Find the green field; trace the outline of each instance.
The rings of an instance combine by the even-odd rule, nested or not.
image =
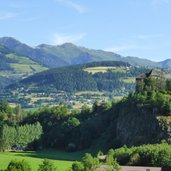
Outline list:
[[[83,70],[93,74],[99,72],[103,72],[103,73],[108,71],[110,69],[115,69],[115,67],[89,67]]]
[[[84,69],[84,71],[88,72],[92,74],[94,74],[100,72],[104,73],[108,71],[108,70],[112,70],[112,72],[117,72],[126,73],[127,72],[127,68],[123,67],[112,67],[114,66],[110,67],[110,66],[105,67],[99,66],[101,67],[97,66],[99,67],[89,67]]]
[[[29,163],[32,169],[32,171],[37,171],[37,169],[39,165],[43,160],[44,158],[52,160],[55,165],[60,171],[64,171],[71,167],[72,163],[77,160],[78,161],[81,159],[84,154],[84,152],[77,152],[69,153],[60,151],[50,150],[43,150],[45,151],[31,152],[0,152],[0,169],[6,169],[7,166],[10,161],[15,159],[20,160],[24,159],[26,161]]]
[[[125,83],[135,83],[135,77],[129,77],[125,78],[121,78],[121,80]]]
[[[11,54],[7,54],[5,57],[8,59],[10,59],[14,61],[7,63],[10,65],[11,69],[12,70],[4,70],[0,71],[0,76],[3,76],[9,78],[24,78],[35,73],[43,71],[47,69],[47,68],[38,63],[37,63],[25,56],[15,55],[17,54],[12,53]]]

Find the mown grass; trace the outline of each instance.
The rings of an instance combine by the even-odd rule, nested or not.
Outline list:
[[[104,93],[105,92],[95,91],[80,91],[76,93],[74,94],[76,95],[80,95],[89,94],[93,95],[91,94],[103,95]]]
[[[46,69],[43,68],[45,67],[42,67],[37,64],[23,64],[13,63],[15,64],[11,64],[12,69],[13,68],[16,73],[20,73],[21,72],[30,74],[30,73],[34,72],[38,72],[39,71],[40,72]]]
[[[40,151],[36,152],[32,151],[33,152],[0,152],[0,169],[6,169],[6,168],[11,160],[23,160],[23,159],[29,163],[32,169],[32,171],[37,171],[39,165],[46,157],[46,159],[50,159],[54,164],[60,171],[65,171],[69,169],[74,161],[79,161],[82,157],[84,154],[84,152],[78,152],[70,153],[61,151],[47,150],[43,150],[45,151]]]
[[[129,77],[125,78],[120,79],[125,83],[135,83],[135,77]]]
[[[115,67],[89,67],[83,70],[93,74],[99,72],[103,72],[103,73],[108,71],[110,69],[115,69]]]
[[[33,61],[27,57],[23,56],[15,55],[17,54],[11,53],[13,54],[8,54],[7,53],[6,58],[14,60],[11,62],[9,62],[11,69],[12,70],[8,70],[2,71],[0,72],[0,76],[2,76],[10,78],[24,78],[35,73],[43,71],[47,69],[47,68]]]
[[[171,79],[171,74],[165,74],[164,77],[168,79]]]
[[[117,72],[126,73],[127,71],[128,70],[124,67],[111,67],[109,66],[105,67],[99,66],[101,67],[89,67],[84,69],[84,71],[89,72],[89,73],[94,74],[100,72],[104,73],[108,71],[109,70],[111,70],[113,72]]]

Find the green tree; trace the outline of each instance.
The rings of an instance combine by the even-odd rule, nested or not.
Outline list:
[[[167,80],[166,83],[166,89],[169,91],[171,91],[171,80]]]
[[[12,109],[9,105],[7,101],[4,101],[0,103],[0,112],[5,112],[3,113],[11,114],[12,113]]]
[[[15,127],[10,127],[6,125],[5,125],[1,128],[0,141],[0,150],[7,150],[11,149],[12,146],[15,145],[15,142],[17,134]]]
[[[98,158],[93,157],[91,154],[86,153],[84,157],[82,158],[82,162],[84,166],[85,170],[86,171],[93,171],[99,166],[99,162]]]
[[[70,129],[72,129],[80,125],[80,121],[76,118],[74,117],[72,117],[68,119],[64,124],[66,126]]]
[[[93,104],[92,108],[93,112],[97,112],[99,106],[99,102],[96,100]]]
[[[39,165],[38,171],[57,171],[57,168],[54,166],[53,162],[52,162],[49,160],[48,159],[44,159],[42,163],[42,164]]]
[[[0,150],[9,150],[13,147],[22,148],[24,148],[29,144],[40,139],[43,131],[42,128],[42,127],[39,122],[37,122],[33,124],[27,124],[20,126],[13,127],[15,126],[13,126],[3,125],[0,130]]]
[[[16,118],[18,122],[21,122],[23,119],[23,111],[21,107],[21,105],[17,105],[14,110],[15,110]]]
[[[84,165],[81,163],[76,161],[76,163],[75,161],[72,165],[72,171],[84,171]]]
[[[31,168],[29,164],[24,160],[18,161],[14,160],[10,162],[6,170],[7,171],[31,171]]]

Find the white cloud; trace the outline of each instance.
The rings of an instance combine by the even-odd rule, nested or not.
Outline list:
[[[9,12],[5,13],[0,13],[0,20],[4,20],[16,17],[17,14],[16,13],[12,13]]]
[[[82,5],[74,2],[70,0],[56,0],[56,2],[58,2],[62,3],[67,6],[75,10],[80,13],[85,13],[86,12],[86,8]]]
[[[73,43],[75,43],[79,41],[85,37],[86,35],[86,33],[82,33],[70,35],[64,34],[55,33],[54,36],[53,40],[53,44],[58,45],[68,42]]]

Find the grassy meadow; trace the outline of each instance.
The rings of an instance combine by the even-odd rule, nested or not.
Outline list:
[[[0,152],[0,170],[2,169],[6,169],[6,168],[11,160],[23,160],[23,159],[29,163],[32,169],[32,171],[37,171],[39,165],[46,157],[46,159],[50,159],[60,171],[64,171],[69,169],[74,161],[79,161],[82,157],[84,154],[84,152],[75,152],[71,153],[59,151],[51,150],[43,150],[45,151],[40,151],[36,152],[32,151],[33,152]]]
[[[92,74],[94,74],[100,72],[104,73],[108,71],[108,70],[112,70],[112,72],[117,72],[126,73],[127,71],[128,70],[124,67],[112,67],[108,66],[104,67],[100,66],[101,67],[97,66],[99,67],[89,67],[84,69],[84,71],[88,72]]]

